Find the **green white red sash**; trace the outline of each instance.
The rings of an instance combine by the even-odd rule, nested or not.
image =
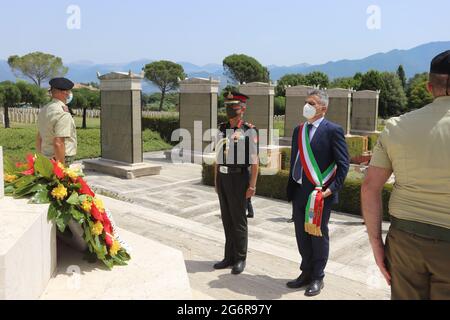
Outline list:
[[[305,231],[312,235],[320,237],[322,236],[321,229],[322,213],[324,204],[323,191],[323,186],[328,186],[335,176],[337,167],[334,161],[323,173],[321,172],[311,148],[308,129],[306,123],[300,127],[298,140],[299,152],[303,169],[307,178],[315,187],[314,191],[309,195],[305,213]]]

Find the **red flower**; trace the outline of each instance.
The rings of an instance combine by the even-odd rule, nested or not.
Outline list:
[[[53,171],[57,178],[59,179],[63,179],[65,175],[63,170],[60,165],[61,165],[60,162],[56,161],[52,159],[51,161],[53,165]]]
[[[22,172],[23,175],[27,175],[29,176],[34,175],[34,167],[35,159],[32,154],[28,154],[27,157],[27,162],[28,168],[27,170]],[[16,165],[17,167],[17,164]]]
[[[93,218],[97,221],[103,222],[104,221],[103,216],[99,209],[96,207],[94,203],[92,203],[91,210],[90,212]]]
[[[103,214],[103,225],[105,233],[105,241],[108,247],[111,247],[114,241],[113,237],[112,226],[110,221],[105,212]]]
[[[88,195],[92,197],[95,197],[95,195],[85,181],[80,177],[79,176],[75,182],[75,183],[79,183],[81,186],[80,191],[79,189],[79,194]]]

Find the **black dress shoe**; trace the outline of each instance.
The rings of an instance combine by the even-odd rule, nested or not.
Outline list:
[[[220,270],[221,269],[225,269],[233,265],[234,264],[230,261],[225,259],[221,261],[213,265],[214,269]]]
[[[250,211],[247,215],[247,218],[254,218],[254,213],[252,212],[251,214]]]
[[[238,261],[233,267],[231,273],[236,275],[242,273],[244,271],[246,264],[246,262],[244,261]]]
[[[306,290],[305,292],[305,296],[312,297],[320,294],[322,289],[324,288],[324,284],[323,280],[314,280]]]
[[[310,284],[311,282],[311,278],[307,275],[303,273],[298,277],[298,278],[292,281],[286,283],[287,287],[293,289],[297,289],[305,286]]]

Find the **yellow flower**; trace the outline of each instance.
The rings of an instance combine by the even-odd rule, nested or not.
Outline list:
[[[91,230],[92,234],[98,236],[102,234],[103,232],[103,226],[101,222],[99,221],[98,221],[92,226]]]
[[[60,185],[52,190],[51,194],[55,199],[62,200],[67,196],[67,190],[64,186],[60,184]]]
[[[78,174],[75,170],[68,168],[64,170],[64,173],[68,176],[73,180],[76,180],[78,178]]]
[[[111,256],[115,256],[121,248],[120,243],[116,240],[115,239],[110,249],[110,254]]]
[[[84,200],[81,206],[83,210],[87,213],[91,212],[92,202],[87,199],[85,200]]]
[[[104,205],[102,200],[98,198],[94,198],[94,202],[96,207],[97,207],[98,210],[103,212],[105,210]]]
[[[17,180],[18,177],[15,175],[13,175],[5,174],[4,179],[5,182],[10,183],[16,180]]]

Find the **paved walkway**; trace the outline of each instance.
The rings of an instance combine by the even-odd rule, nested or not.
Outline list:
[[[258,197],[253,198],[256,219],[249,219],[249,248],[246,272],[238,276],[231,275],[230,270],[216,271],[211,266],[223,257],[224,235],[220,218],[219,203],[213,188],[201,184],[201,166],[193,164],[172,164],[164,159],[162,152],[145,153],[145,160],[163,165],[161,175],[141,178],[134,180],[124,180],[93,172],[87,172],[87,181],[99,191],[117,199],[105,198],[105,202],[112,212],[118,225],[123,228],[181,250],[184,256],[195,299],[304,299],[303,290],[290,290],[284,285],[287,281],[298,277],[300,257],[296,245],[293,224],[286,223],[291,214],[291,206],[287,202]],[[361,218],[333,212],[330,222],[331,249],[324,292],[315,299],[389,299],[389,289],[379,274],[375,265],[365,229]],[[389,225],[383,223],[383,232],[386,233]]]

